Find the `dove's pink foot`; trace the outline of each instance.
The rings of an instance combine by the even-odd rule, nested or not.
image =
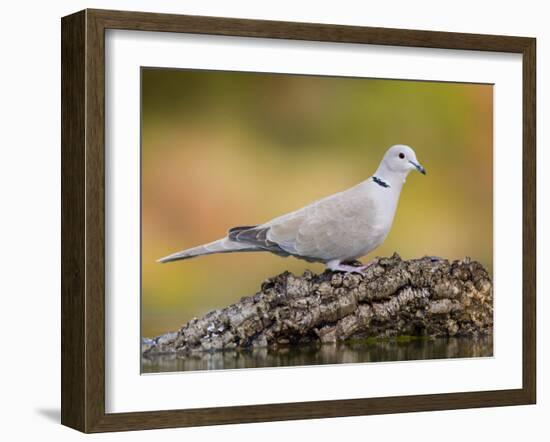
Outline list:
[[[379,261],[375,259],[364,265],[356,266],[342,263],[341,261],[336,260],[327,262],[326,267],[332,271],[338,271],[350,273],[357,273],[364,274],[370,267]]]

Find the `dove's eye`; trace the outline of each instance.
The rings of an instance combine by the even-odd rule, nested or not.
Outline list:
[[[406,156],[402,153],[399,153],[399,157],[400,159],[404,159],[405,157]]]

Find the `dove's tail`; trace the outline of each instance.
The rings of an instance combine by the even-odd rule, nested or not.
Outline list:
[[[261,251],[262,249],[253,245],[240,243],[225,237],[225,238],[206,244],[195,247],[169,255],[158,260],[156,262],[164,263],[181,260],[192,258],[198,256],[220,253],[242,252]]]

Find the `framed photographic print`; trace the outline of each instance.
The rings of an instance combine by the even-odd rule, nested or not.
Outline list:
[[[535,38],[96,10],[87,10],[62,18],[62,423],[85,432],[96,432],[528,404],[536,402],[535,309]]]

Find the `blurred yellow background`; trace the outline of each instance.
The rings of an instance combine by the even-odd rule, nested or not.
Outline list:
[[[493,88],[489,85],[233,72],[197,71],[146,68],[142,69],[142,335],[150,337],[176,329],[191,318],[225,306],[257,291],[262,281],[285,270],[301,273],[306,269],[322,272],[323,266],[264,253],[242,253],[208,256],[167,264],[155,263],[162,256],[225,236],[228,227],[258,224],[364,180],[373,173],[387,148],[394,144],[410,144],[427,170],[427,176],[411,173],[403,190],[393,226],[385,243],[362,261],[398,252],[405,259],[435,254],[450,259],[471,256],[492,271],[492,152]]]

